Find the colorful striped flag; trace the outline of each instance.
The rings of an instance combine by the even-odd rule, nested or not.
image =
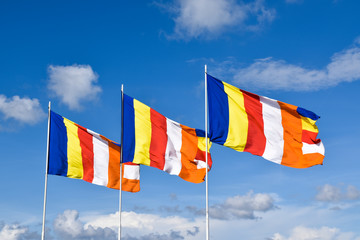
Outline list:
[[[309,111],[299,107],[247,92],[215,78],[207,74],[208,84],[209,120],[209,133],[211,141],[234,149],[241,152],[245,151],[262,157],[273,162],[291,167],[300,168],[304,168],[319,164],[322,164],[325,152],[324,147],[320,139],[317,139],[318,129],[315,123],[319,116]]]
[[[73,178],[81,179],[94,184],[105,186],[109,188],[119,189],[120,177],[120,146],[116,143],[108,139],[103,136],[81,126],[51,111],[50,114],[50,128],[49,151],[49,157],[48,174],[57,175]],[[140,191],[140,168],[138,164],[127,163],[123,165],[123,172],[122,191],[135,192]]]
[[[167,118],[139,101],[124,94],[124,134],[123,147],[124,151],[123,156],[124,162],[130,162],[154,167],[167,172],[172,175],[177,175],[183,179],[190,182],[197,183],[203,182],[206,174],[206,146],[205,135],[204,131],[184,126]],[[208,156],[209,170],[211,166],[211,158],[209,153]],[[210,148],[210,142],[207,147]]]

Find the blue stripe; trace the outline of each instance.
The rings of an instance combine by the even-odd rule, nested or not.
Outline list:
[[[134,158],[135,144],[135,121],[134,104],[134,99],[124,94],[124,121],[123,138],[124,136],[123,143],[123,162],[132,162]]]
[[[224,85],[221,81],[207,74],[207,84],[208,96],[209,118],[209,136],[211,141],[219,144],[223,145],[227,139],[229,127],[229,110],[228,97],[224,90]]]
[[[298,113],[304,117],[311,118],[309,119],[316,120],[320,118],[321,117],[312,112],[303,108],[299,107],[298,106],[297,111]]]
[[[48,174],[64,176],[67,177],[68,164],[67,159],[68,161],[67,154],[67,141],[68,141],[66,128],[64,124],[63,117],[51,111],[50,114],[50,125],[49,148],[49,157]]]
[[[200,129],[195,129],[197,137],[205,137],[205,131]]]

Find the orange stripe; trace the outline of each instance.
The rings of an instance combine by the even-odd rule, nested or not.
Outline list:
[[[133,192],[139,192],[140,190],[140,181],[138,180],[131,179],[127,179],[123,178],[122,185],[122,191]]]
[[[194,160],[196,156],[198,148],[198,140],[195,129],[191,128],[181,125],[182,129],[182,139],[181,156],[182,168],[179,177],[187,181],[195,183],[199,183],[203,181],[205,174],[205,169],[197,169],[197,165]]]
[[[120,185],[119,183],[120,173],[120,147],[115,144],[110,140],[102,136],[101,136],[104,140],[108,141],[109,152],[109,156],[108,175],[108,182],[107,187],[110,188],[119,189]]]
[[[284,131],[284,151],[282,160],[281,164],[291,167],[299,168],[303,168],[305,163],[304,162],[304,158],[302,152],[302,122],[300,117],[296,110],[298,108],[295,106],[278,101],[279,105],[281,109],[282,123]]]
[[[309,154],[305,154],[304,157],[303,166],[302,164],[301,168],[305,168],[310,167],[316,165],[322,165],[323,163],[324,156],[322,154],[318,153],[313,153]]]

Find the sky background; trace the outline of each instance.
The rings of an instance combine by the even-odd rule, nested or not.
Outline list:
[[[360,203],[359,120],[360,116],[358,95],[360,88],[360,2],[355,0],[246,0],[104,1],[80,0],[36,1],[2,0],[0,6],[0,239],[15,240],[40,239],[41,229],[46,151],[47,119],[47,104],[51,101],[53,111],[81,125],[116,141],[120,141],[121,84],[124,84],[125,93],[139,100],[171,119],[191,127],[204,129],[204,65],[208,64],[208,73],[222,80],[249,91],[308,109],[321,116],[317,123],[326,151],[324,164],[306,169],[294,169],[272,163],[256,156],[215,145],[211,148],[213,167],[209,175],[210,239],[283,240],[360,240]],[[123,240],[205,239],[205,183],[193,184],[154,168],[141,166],[141,191],[137,193],[123,193]],[[117,239],[118,191],[78,180],[49,175],[46,223],[47,230],[46,239]]]

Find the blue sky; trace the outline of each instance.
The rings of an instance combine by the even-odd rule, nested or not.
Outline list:
[[[249,91],[309,109],[321,116],[317,123],[326,151],[324,165],[305,169],[294,169],[272,163],[259,157],[214,145],[211,150],[214,163],[209,178],[210,228],[211,239],[332,240],[359,240],[360,203],[359,162],[359,102],[356,97],[360,88],[360,2],[353,0],[273,0],[248,0],[100,1],[32,1],[6,0],[0,2],[0,187],[0,240],[39,239],[41,227],[46,149],[47,115],[48,100],[52,102],[52,110],[115,141],[120,141],[120,90],[123,83],[126,93],[155,109],[169,118],[191,127],[204,129],[204,65],[208,64],[208,72],[215,77]],[[128,240],[173,239],[185,239],[196,240],[205,238],[205,184],[193,184],[158,170],[143,166],[141,170],[141,191],[134,194],[123,192],[123,237]],[[48,176],[47,239],[116,239],[117,229],[118,191],[63,177]]]

